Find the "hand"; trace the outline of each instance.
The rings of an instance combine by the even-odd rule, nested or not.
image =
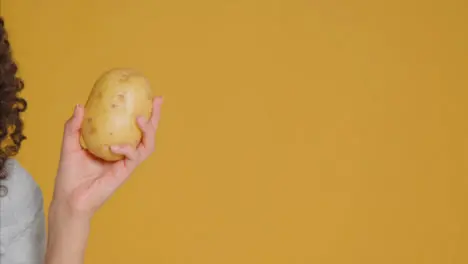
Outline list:
[[[90,220],[94,213],[132,173],[135,168],[153,152],[155,145],[155,135],[160,115],[160,110],[163,98],[158,97],[153,100],[153,112],[149,121],[138,117],[137,122],[143,134],[142,141],[136,149],[126,146],[112,146],[112,152],[124,155],[125,159],[115,162],[107,162],[94,157],[80,146],[80,128],[83,120],[84,110],[82,106],[77,106],[72,117],[66,122],[58,171],[55,184],[54,196],[49,211],[47,252],[45,258],[45,264],[83,264],[85,251],[90,228]]]
[[[84,112],[83,107],[79,105],[76,107],[72,117],[66,122],[63,140],[58,173],[56,178],[54,196],[52,204],[61,208],[61,210],[66,210],[75,217],[81,217],[90,218],[94,213],[116,190],[120,186],[126,181],[136,167],[142,162],[149,157],[154,150],[155,146],[155,136],[160,116],[160,110],[162,102],[162,98],[158,97],[153,100],[153,111],[150,120],[144,120],[144,118],[138,118],[137,122],[142,132],[143,136],[142,140],[136,150],[129,146],[112,146],[111,149],[114,153],[124,155],[125,159],[115,162],[107,162],[97,158],[82,148],[80,144],[80,128],[83,120]]]

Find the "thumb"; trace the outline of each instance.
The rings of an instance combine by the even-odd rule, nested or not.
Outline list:
[[[62,151],[67,152],[79,150],[81,149],[80,140],[80,130],[84,115],[84,108],[80,105],[76,105],[72,116],[65,124],[63,139],[62,146]]]

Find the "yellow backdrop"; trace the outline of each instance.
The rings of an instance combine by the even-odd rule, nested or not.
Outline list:
[[[50,202],[59,151],[63,123],[70,115],[75,103],[84,103],[95,79],[106,69],[117,66],[140,68],[150,77],[156,93],[165,95],[164,111],[158,136],[159,149],[95,217],[86,263],[116,264],[123,263],[211,264],[249,263],[372,264],[464,264],[468,263],[468,48],[468,2],[461,0],[408,1],[244,0],[74,0],[3,0],[2,7],[21,72],[26,81],[25,95],[31,104],[26,117],[28,138],[19,159],[43,188],[46,205]]]

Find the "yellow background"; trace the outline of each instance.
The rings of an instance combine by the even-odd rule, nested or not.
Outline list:
[[[74,0],[3,0],[2,9],[26,86],[25,95],[31,104],[26,118],[28,137],[19,159],[34,176],[44,191],[46,206],[50,201],[59,151],[63,122],[69,117],[75,103],[84,103],[95,79],[106,69],[117,66],[128,66],[143,70],[151,79],[156,93],[166,97],[158,139],[159,149],[95,217],[86,263],[193,263],[200,264],[221,263],[400,264],[413,263],[468,264],[468,2],[463,0],[438,1],[306,0]]]

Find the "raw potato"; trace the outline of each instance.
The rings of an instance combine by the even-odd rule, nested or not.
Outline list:
[[[92,89],[85,106],[85,113],[81,131],[82,138],[81,143],[89,152],[98,157],[107,161],[115,161],[125,158],[121,155],[115,154],[110,150],[110,146],[126,144],[136,147],[141,141],[142,134],[136,122],[137,116],[142,116],[148,119],[151,116],[153,95],[148,79],[138,72],[132,69],[113,69],[103,74],[97,81]]]

